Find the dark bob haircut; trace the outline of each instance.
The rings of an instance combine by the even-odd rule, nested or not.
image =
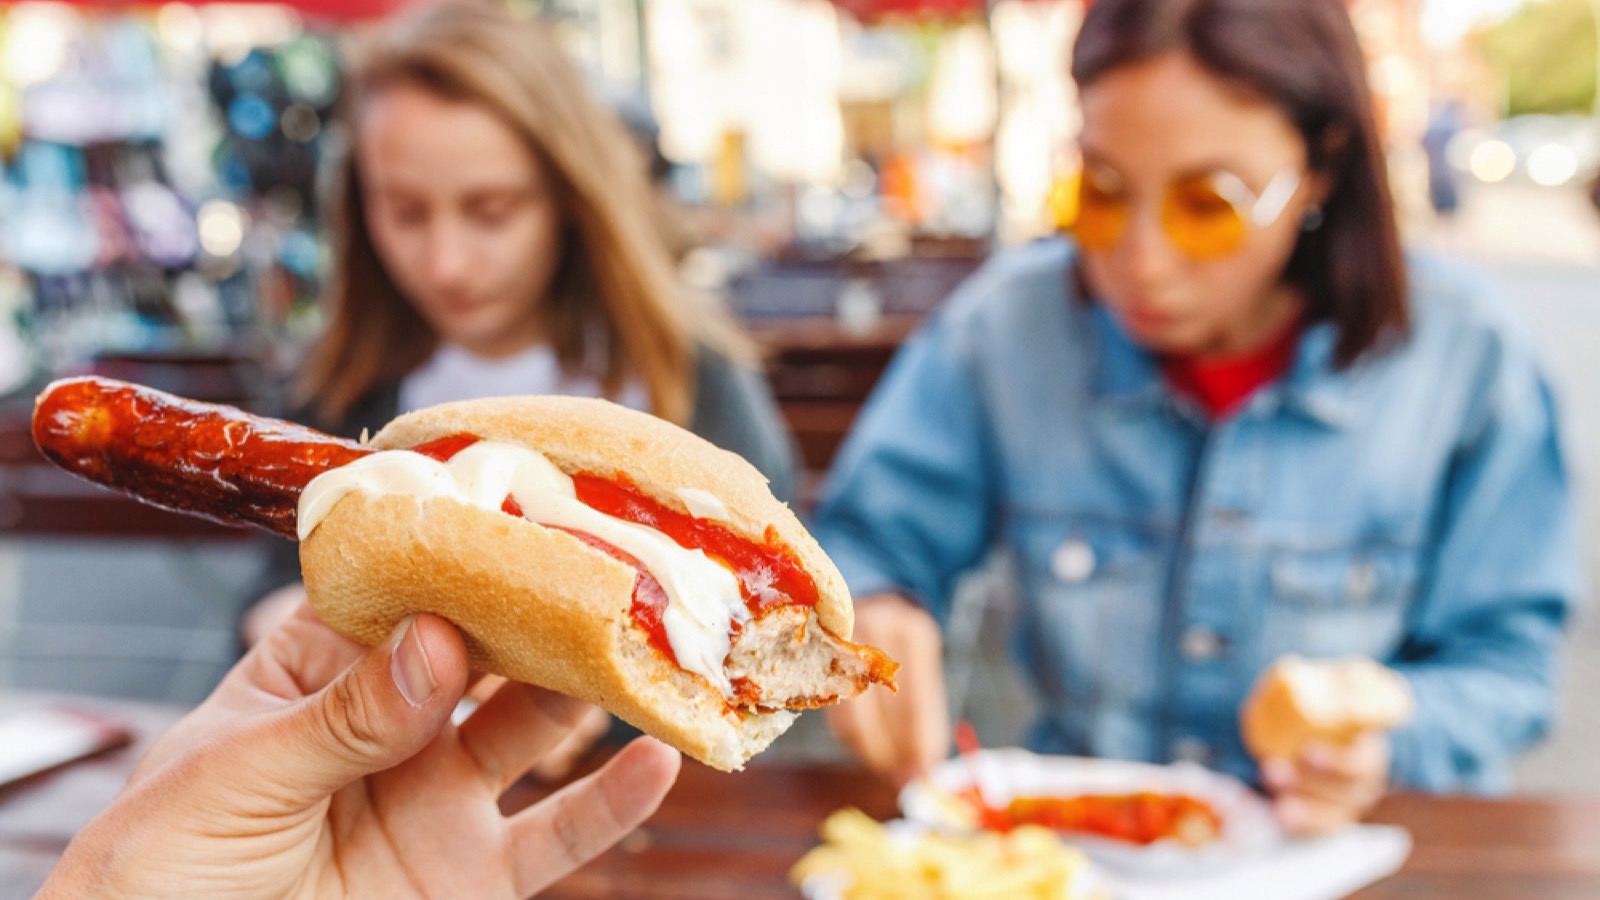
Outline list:
[[[1338,332],[1334,362],[1345,368],[1388,337],[1405,333],[1409,325],[1405,268],[1362,52],[1343,0],[1096,0],[1085,17],[1074,51],[1071,74],[1081,90],[1114,69],[1170,53],[1184,53],[1205,70],[1270,102],[1292,122],[1306,143],[1311,170],[1330,176],[1331,191],[1323,206],[1323,226],[1302,233],[1284,275],[1307,298],[1307,320],[1333,322]]]

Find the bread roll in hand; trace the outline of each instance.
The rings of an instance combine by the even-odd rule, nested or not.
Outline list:
[[[1241,710],[1241,729],[1245,746],[1257,760],[1281,759],[1295,760],[1308,742],[1318,741],[1336,745],[1346,744],[1365,732],[1390,730],[1406,723],[1412,717],[1414,704],[1408,683],[1397,673],[1369,659],[1359,658],[1339,661],[1307,660],[1290,654],[1279,659],[1259,677]]]

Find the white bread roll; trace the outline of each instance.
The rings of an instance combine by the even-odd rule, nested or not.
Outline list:
[[[1247,750],[1259,760],[1297,758],[1307,742],[1315,740],[1340,746],[1374,730],[1386,731],[1404,725],[1413,715],[1414,701],[1405,678],[1373,660],[1362,658],[1333,661],[1311,661],[1290,654],[1276,661],[1257,681],[1241,712],[1241,731]]]
[[[441,496],[422,502],[404,494],[349,493],[339,500],[301,544],[302,569],[310,601],[327,624],[367,644],[380,642],[403,617],[420,612],[439,614],[463,630],[476,668],[586,699],[714,768],[735,770],[789,727],[798,711],[857,695],[874,681],[891,682],[895,664],[876,651],[848,643],[854,616],[844,579],[791,511],[772,496],[759,472],[747,462],[668,422],[600,400],[564,397],[519,397],[447,404],[399,417],[370,442],[379,450],[405,449],[458,434],[532,448],[565,473],[627,478],[658,503],[691,512],[681,490],[726,509],[717,522],[758,544],[771,532],[808,572],[819,590],[815,612],[795,606],[768,613],[743,627],[728,656],[727,675],[759,685],[760,697],[735,706],[704,678],[680,668],[652,646],[630,612],[636,570],[558,530]]]

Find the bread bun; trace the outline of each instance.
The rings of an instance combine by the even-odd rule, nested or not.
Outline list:
[[[668,422],[600,400],[563,397],[519,397],[447,404],[403,416],[384,428],[371,442],[377,449],[405,449],[461,433],[538,450],[562,471],[628,479],[661,504],[689,512],[685,496],[710,498],[721,525],[759,544],[774,534],[817,583],[818,601],[814,609],[790,606],[764,614],[740,630],[725,667],[729,677],[759,686],[759,694],[732,702],[701,676],[683,670],[650,644],[630,612],[636,570],[565,532],[443,496],[422,502],[404,494],[353,492],[340,499],[301,544],[302,569],[310,601],[327,624],[367,644],[381,641],[403,617],[420,612],[439,614],[463,630],[476,668],[586,699],[714,768],[735,770],[789,727],[798,711],[859,694],[873,681],[890,681],[895,665],[876,651],[848,643],[854,613],[842,576],[787,506],[774,499],[759,472],[743,460]]]
[[[1414,705],[1409,685],[1401,675],[1371,660],[1362,658],[1336,661],[1310,661],[1291,654],[1278,660],[1258,679],[1241,712],[1241,732],[1246,747],[1257,760],[1298,758],[1306,743],[1313,740],[1337,745],[1347,743],[1369,731],[1394,729],[1411,719]]]

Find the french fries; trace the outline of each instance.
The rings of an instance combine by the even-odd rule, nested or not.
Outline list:
[[[1007,834],[983,833],[952,835],[930,832],[907,839],[890,831],[857,809],[843,809],[831,814],[820,829],[824,844],[808,852],[791,870],[790,879],[797,885],[813,877],[838,877],[843,900],[1091,900],[1088,861],[1081,851],[1064,845],[1053,832],[1038,826],[1023,826]]]

